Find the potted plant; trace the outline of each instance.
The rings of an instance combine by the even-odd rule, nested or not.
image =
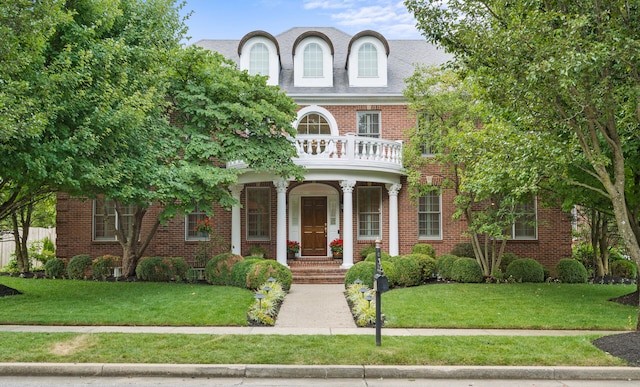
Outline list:
[[[267,254],[267,249],[259,245],[254,245],[249,248],[249,255],[252,256],[257,257],[266,258]]]
[[[334,259],[341,259],[343,255],[343,240],[338,238],[330,242],[330,248]]]
[[[289,259],[293,259],[300,249],[300,243],[296,241],[287,240],[287,258]]]

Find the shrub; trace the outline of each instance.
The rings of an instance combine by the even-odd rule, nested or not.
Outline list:
[[[219,254],[212,258],[207,264],[205,268],[205,278],[208,283],[215,285],[232,285],[231,273],[234,265],[244,259],[242,256],[228,252],[228,253]]]
[[[452,279],[458,282],[465,283],[479,283],[483,281],[484,277],[480,266],[477,261],[473,258],[461,257],[453,262],[451,269]]]
[[[67,266],[67,274],[69,278],[74,279],[86,279],[88,276],[88,270],[92,264],[92,258],[88,255],[83,254],[72,257]]]
[[[612,276],[631,279],[636,278],[637,274],[637,266],[632,261],[624,260],[617,260],[610,263],[610,269]]]
[[[248,319],[253,322],[262,325],[274,325],[279,305],[284,300],[286,293],[279,282],[275,281],[275,282],[262,284],[255,292],[255,294],[261,294],[265,297],[261,299],[256,299],[250,308],[247,315]],[[265,290],[266,286],[269,286],[270,290]]]
[[[423,281],[427,281],[435,277],[437,273],[436,264],[436,259],[430,256],[422,254],[410,254],[417,260],[421,267],[422,279]]]
[[[391,288],[398,285],[399,283],[399,276],[394,263],[389,261],[382,261],[381,263],[382,269],[384,273],[387,277],[389,282],[389,287]]]
[[[427,255],[431,257],[435,257],[435,249],[429,244],[421,243],[417,243],[419,244],[414,245],[411,251],[412,254],[423,254]]]
[[[534,259],[528,258],[521,259],[517,259],[510,263],[505,273],[507,277],[511,277],[518,282],[544,282],[544,270],[542,265]]]
[[[364,284],[370,288],[373,288],[373,279],[376,270],[376,266],[374,262],[361,261],[349,268],[345,276],[345,286],[348,286],[352,284],[357,280],[361,280]]]
[[[511,253],[504,253],[501,259],[500,265],[499,268],[503,273],[506,273],[506,270],[510,263],[519,258],[515,254]]]
[[[109,255],[105,255],[97,258],[92,261],[92,274],[94,279],[104,280],[108,277],[112,275],[114,267],[120,266],[120,257]]]
[[[467,242],[463,242],[465,243],[456,243],[450,253],[450,255],[454,255],[460,257],[462,257],[475,258],[475,254],[471,243]]]
[[[369,254],[374,253],[375,253],[376,249],[377,248],[373,245],[368,245],[361,250],[359,256],[363,259],[365,259]]]
[[[244,258],[244,260],[237,262],[233,267],[231,273],[231,282],[233,286],[243,288],[247,288],[247,276],[248,272],[252,265],[258,262],[264,261],[264,259],[257,257],[250,256]]]
[[[256,289],[265,282],[268,278],[272,277],[280,283],[286,292],[290,287],[292,282],[292,275],[290,269],[282,264],[274,260],[262,260],[251,265],[247,273],[246,280],[246,287],[249,289]]]
[[[572,259],[565,259],[560,260],[556,266],[556,270],[558,277],[558,281],[565,283],[583,283],[587,282],[587,273],[586,269],[582,263],[576,260]]]
[[[46,262],[45,267],[45,273],[46,277],[51,278],[62,278],[65,272],[65,268],[64,261],[61,259],[54,257]]]
[[[436,265],[437,271],[441,278],[446,279],[452,279],[452,275],[451,270],[453,264],[456,260],[460,258],[460,257],[453,255],[448,254],[444,254],[439,257],[436,261]]]
[[[408,287],[420,285],[423,281],[422,266],[416,257],[412,255],[400,256],[395,260],[394,264],[398,277],[399,285]]]
[[[188,266],[183,258],[178,257],[174,258],[166,257],[147,257],[142,259],[141,259],[136,268],[136,275],[138,279],[156,282],[167,282],[173,280],[180,281],[186,278]]]
[[[384,252],[381,252],[381,261],[393,261],[394,258],[388,253]],[[376,253],[375,251],[372,253],[368,254],[366,258],[365,257],[365,261],[375,263],[376,261]]]

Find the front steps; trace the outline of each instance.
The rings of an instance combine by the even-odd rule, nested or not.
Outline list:
[[[309,257],[307,258],[298,258],[294,260],[288,260],[287,263],[289,265],[292,275],[294,284],[343,284],[345,276],[347,270],[340,268],[343,262],[334,260],[330,257]]]

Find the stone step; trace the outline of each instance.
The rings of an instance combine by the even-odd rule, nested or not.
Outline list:
[[[340,268],[342,262],[336,261],[327,257],[315,257],[311,258],[303,258],[287,261],[291,270],[294,284],[340,284],[344,283],[344,278],[346,273],[345,269]]]

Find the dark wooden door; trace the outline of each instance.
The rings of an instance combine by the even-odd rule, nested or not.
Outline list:
[[[302,233],[301,256],[327,256],[327,197],[302,197]]]

